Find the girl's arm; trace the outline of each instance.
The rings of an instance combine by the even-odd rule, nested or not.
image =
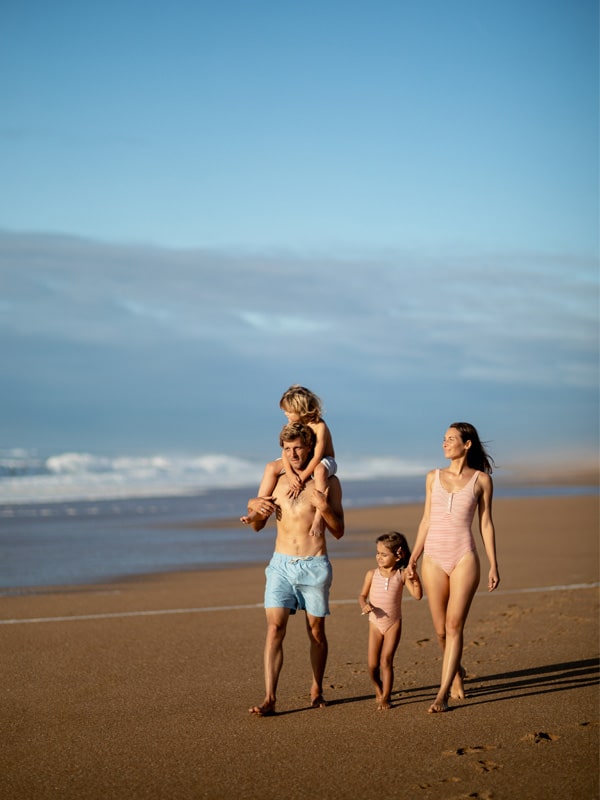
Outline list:
[[[363,615],[367,614],[373,610],[368,598],[373,578],[374,570],[369,570],[366,574],[361,591],[359,595],[358,600]]]
[[[479,480],[482,490],[478,503],[479,523],[480,531],[490,566],[488,576],[488,588],[490,592],[498,587],[500,580],[497,563],[495,536],[495,529],[492,516],[493,482],[490,476],[486,474],[481,474]]]
[[[297,497],[300,493],[304,485],[302,480],[292,467],[284,451],[282,455],[283,466],[285,470],[289,485],[288,496],[291,497]]]
[[[430,522],[431,498],[431,491],[435,474],[435,470],[431,470],[427,475],[426,480],[426,495],[423,515],[418,528],[416,541],[406,571],[408,580],[416,574],[417,563],[423,552],[425,542],[429,528]]]
[[[405,571],[405,585],[413,598],[417,600],[421,599],[423,595],[423,590],[421,581],[415,567],[413,571],[412,576],[408,577],[407,571]]]
[[[312,458],[304,468],[298,475],[299,479],[304,483],[312,476],[316,467],[321,461],[324,456],[329,454],[326,452],[327,442],[330,437],[329,430],[325,422],[321,420],[319,423],[315,423],[313,429],[316,439]]]

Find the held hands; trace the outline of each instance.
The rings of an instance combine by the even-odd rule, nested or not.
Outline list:
[[[411,558],[406,568],[406,576],[411,582],[418,578],[417,571],[417,562]]]

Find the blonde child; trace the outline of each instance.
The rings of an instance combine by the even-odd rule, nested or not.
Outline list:
[[[279,404],[289,423],[300,422],[307,426],[313,431],[315,438],[313,454],[305,468],[298,472],[293,469],[285,455],[267,464],[258,492],[258,497],[270,498],[279,477],[285,470],[290,485],[289,496],[293,498],[297,497],[312,476],[315,488],[320,492],[326,493],[328,478],[336,474],[337,468],[331,432],[321,415],[322,405],[320,398],[310,390],[297,384],[289,387],[282,396]],[[310,532],[311,536],[321,536],[324,532],[324,523],[317,509]],[[250,509],[249,514],[241,517],[240,521],[245,524],[251,524],[256,514],[256,509]]]
[[[394,679],[393,661],[401,637],[402,617],[401,608],[403,587],[406,586],[413,598],[420,600],[422,596],[422,586],[416,570],[408,577],[405,569],[409,562],[411,554],[406,538],[403,534],[393,531],[378,537],[376,553],[377,568],[367,571],[358,601],[363,615],[369,614],[368,665],[369,673],[375,685],[377,706],[379,710],[388,710],[391,706],[391,695]]]

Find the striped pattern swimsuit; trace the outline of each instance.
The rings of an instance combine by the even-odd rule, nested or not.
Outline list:
[[[477,552],[471,530],[471,527],[477,502],[474,492],[479,473],[477,470],[465,487],[456,492],[448,492],[440,483],[440,470],[437,469],[434,480],[431,497],[430,524],[424,547],[424,553],[433,560],[449,575],[463,556],[470,552]]]
[[[391,627],[402,618],[401,607],[404,582],[404,571],[400,569],[395,570],[389,578],[384,577],[377,568],[374,572],[369,593],[369,602],[374,610],[369,615],[370,622],[376,625],[380,632],[384,634]]]

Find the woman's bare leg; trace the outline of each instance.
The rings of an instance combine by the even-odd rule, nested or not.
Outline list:
[[[462,677],[464,673],[461,663],[463,644],[463,632],[471,602],[479,582],[479,560],[474,552],[462,558],[449,577],[431,558],[423,557],[423,579],[428,597],[432,617],[439,643],[444,653],[440,688],[434,702],[428,710],[433,713],[447,710],[450,687],[454,686],[453,694],[464,697],[464,690],[462,686]]]

